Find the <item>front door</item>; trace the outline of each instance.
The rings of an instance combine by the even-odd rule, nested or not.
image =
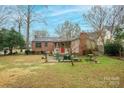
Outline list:
[[[65,49],[63,48],[61,48],[61,53],[65,53]]]

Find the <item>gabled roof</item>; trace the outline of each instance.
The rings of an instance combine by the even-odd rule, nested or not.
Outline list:
[[[95,31],[93,32],[88,32],[87,34],[90,39],[92,39],[97,40],[100,36],[100,34],[103,34],[105,36],[106,31],[102,31],[104,32],[102,33],[99,31]]]

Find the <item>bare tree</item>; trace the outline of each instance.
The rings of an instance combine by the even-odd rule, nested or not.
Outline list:
[[[77,24],[73,23],[69,21],[65,21],[63,24],[59,24],[57,28],[55,29],[57,34],[59,37],[68,41],[71,40],[71,39],[79,37],[81,30],[80,26]],[[73,49],[69,48],[70,45],[69,41],[67,44],[68,49],[67,47],[68,51],[69,51],[69,49],[71,54],[72,50]]]
[[[21,10],[23,17],[23,19],[26,25],[26,49],[29,49],[29,40],[30,32],[31,24],[35,22],[42,22],[46,23],[46,21],[42,19],[41,13],[37,13],[36,10],[36,6],[30,5],[25,5],[27,6],[23,6],[17,7]],[[20,20],[21,20],[19,16],[19,20],[20,19],[18,22],[20,23]],[[20,24],[19,27],[20,29]]]
[[[103,50],[101,51],[104,51],[104,45],[103,47],[104,43],[105,29],[105,24],[106,26],[108,16],[107,13],[107,8],[100,6],[93,6],[88,12],[87,14],[84,14],[84,16],[87,21],[92,27],[97,35],[96,34],[96,39],[100,39],[100,41],[102,44],[102,48]]]
[[[104,43],[104,37],[103,32],[105,31],[105,27],[107,20],[107,16],[108,18],[107,13],[107,9],[105,7],[99,6],[94,6],[90,9],[92,10],[89,10],[87,14],[84,14],[84,16],[88,22],[92,27],[94,30],[94,32],[95,30],[97,34],[97,38],[101,37],[103,45]]]
[[[22,24],[24,23],[23,19],[23,15],[21,10],[20,7],[21,6],[10,6],[9,8],[11,9],[11,13],[10,16],[11,20],[10,20],[14,28],[18,27],[17,28],[18,30],[17,31],[21,33],[21,29],[24,27],[22,27],[23,25]]]
[[[20,9],[19,9],[17,5],[17,14],[18,16],[16,20],[15,21],[17,22],[18,26],[18,30],[21,34],[21,30],[23,21],[23,16]]]
[[[56,34],[60,37],[64,38],[68,40],[72,38],[74,38],[78,36],[79,36],[79,35],[81,31],[81,29],[79,25],[77,24],[75,24],[69,21],[65,21],[63,24],[59,24],[55,30],[56,30]]]
[[[27,32],[26,37],[27,35],[26,40],[26,48],[29,49],[29,36],[30,26],[32,19],[31,21],[32,12],[32,8],[34,8],[28,5],[27,8],[27,13],[25,13],[26,19],[26,25],[27,25],[26,29],[27,27],[26,32]]]
[[[0,27],[2,27],[6,25],[7,23],[10,12],[9,8],[7,7],[9,6],[5,6],[1,5],[0,8]]]
[[[45,29],[44,29],[40,31],[35,31],[34,34],[34,38],[43,37],[48,37],[49,35],[48,31]]]
[[[110,42],[112,40],[114,31],[115,31],[115,29],[118,25],[122,24],[124,20],[123,21],[124,13],[124,6],[121,6],[117,5],[119,6],[114,6],[110,7],[108,13],[107,26],[111,27],[110,28],[109,31],[110,29],[110,35],[111,33],[110,38]]]

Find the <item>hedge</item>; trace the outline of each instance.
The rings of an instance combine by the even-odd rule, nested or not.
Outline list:
[[[121,53],[124,49],[120,43],[114,42],[112,43],[106,43],[104,46],[104,53],[108,55],[114,56],[118,56],[120,53],[120,51]]]

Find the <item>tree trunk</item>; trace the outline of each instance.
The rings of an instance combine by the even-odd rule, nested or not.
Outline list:
[[[8,50],[4,49],[4,55],[6,55],[7,51]]]
[[[29,36],[30,24],[30,6],[28,6],[28,10],[27,19],[27,32],[26,30],[27,34],[25,35],[27,35],[26,40],[26,49],[29,50]]]
[[[74,65],[73,61],[72,60],[71,63],[73,67]]]
[[[71,44],[69,44],[70,46],[69,45],[70,49],[70,53],[69,53],[71,57],[71,63],[73,67],[74,65],[74,63],[72,57],[72,51]]]
[[[46,61],[45,59],[46,64],[48,61],[47,55],[46,53],[45,57]]]
[[[10,48],[9,47],[9,52],[10,50],[9,54],[12,55],[12,50],[14,49]]]
[[[21,33],[21,27],[20,18],[19,20],[18,29],[19,33]]]
[[[120,47],[119,52],[120,59],[122,55],[120,54],[122,54],[121,49]]]
[[[21,33],[21,19],[19,17],[18,29],[19,33]],[[22,48],[20,48],[20,52],[22,52]]]
[[[45,52],[45,63],[49,62],[48,61],[47,52]]]
[[[26,36],[27,34],[26,39],[26,49],[29,50],[29,23],[27,23],[27,31]]]

